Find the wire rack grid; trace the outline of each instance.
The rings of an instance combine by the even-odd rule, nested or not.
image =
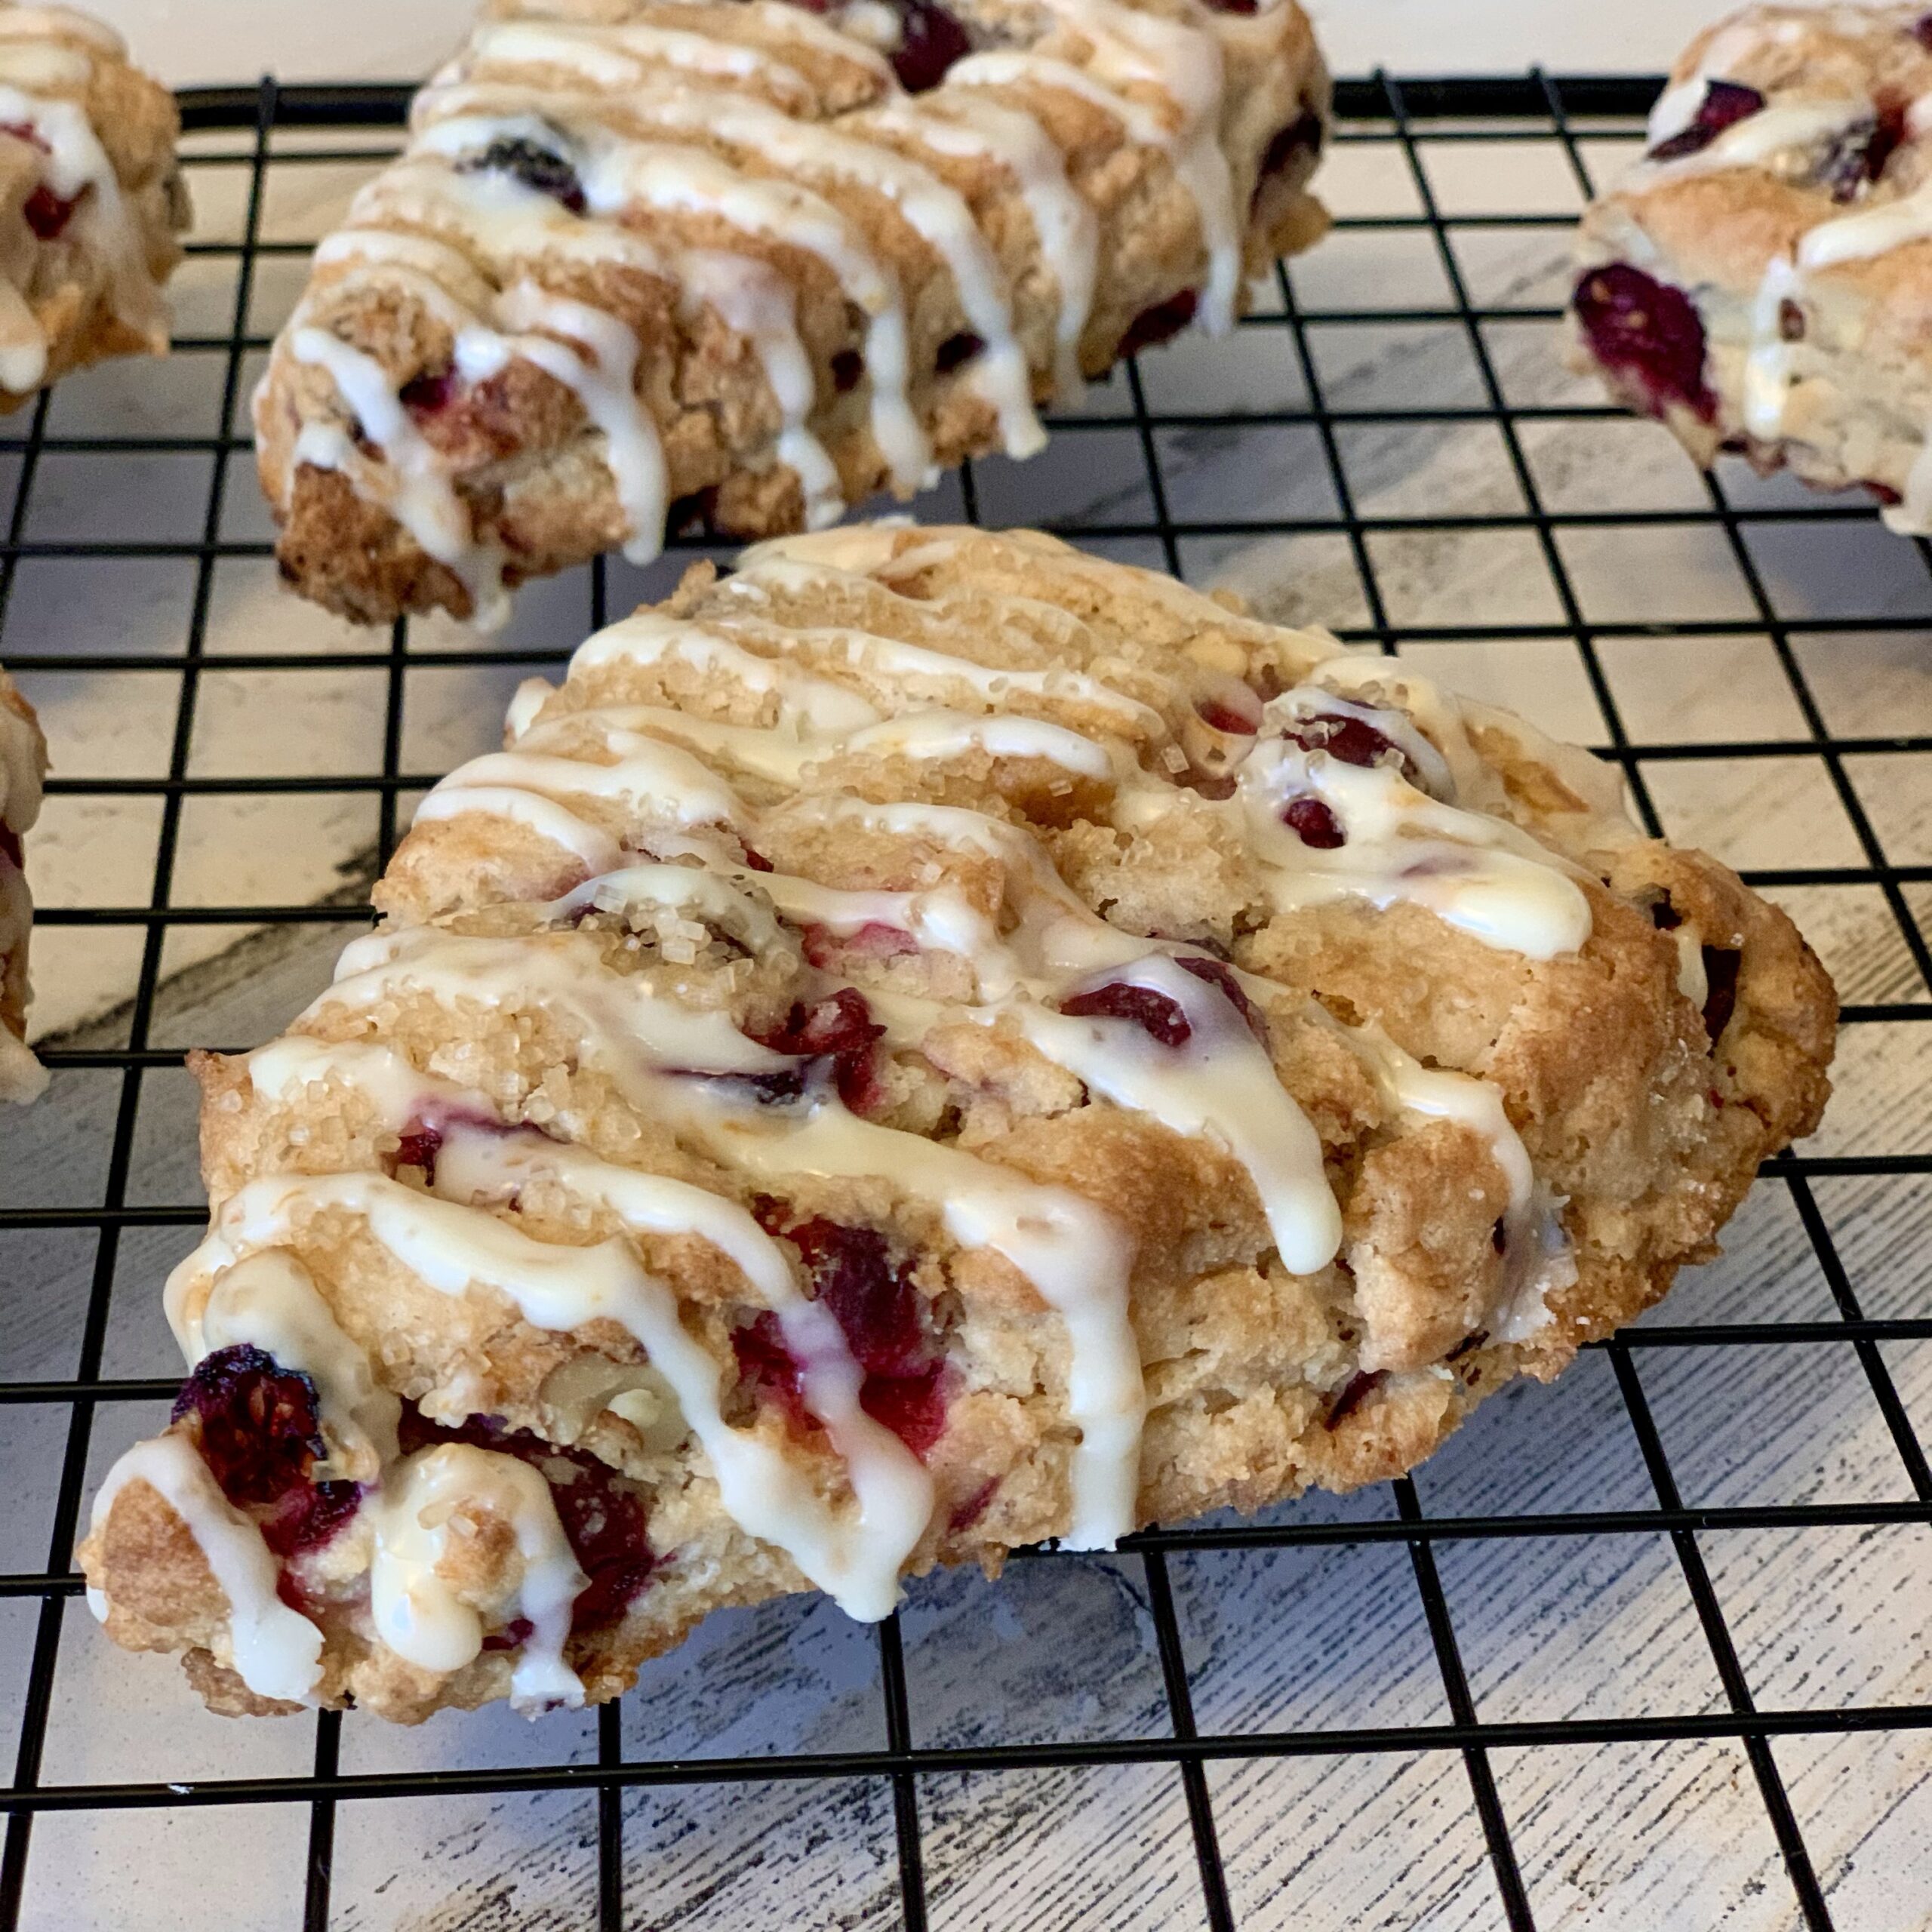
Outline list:
[[[175,1386],[145,1308],[202,1222],[179,1062],[194,1017],[232,1049],[275,1029],[275,1008],[236,990],[324,971],[419,791],[488,728],[509,680],[552,666],[620,599],[667,585],[613,563],[531,591],[504,639],[405,621],[387,635],[309,627],[275,602],[245,435],[247,389],[306,255],[305,183],[365,172],[393,148],[405,89],[299,88],[187,95],[188,173],[207,216],[192,243],[175,368],[194,407],[87,413],[45,395],[0,443],[12,498],[0,561],[0,652],[56,726],[49,814],[74,863],[39,886],[42,1004],[72,1024],[48,1042],[52,1099],[0,1129],[0,1246],[26,1339],[0,1327],[0,1411],[14,1524],[0,1534],[0,1714],[12,1739],[0,1925],[186,1923],[168,1848],[285,1872],[205,1924],[598,1926],[1056,1924],[1837,1926],[1918,1924],[1931,1880],[1896,1863],[1925,1833],[1932,1709],[1917,1626],[1870,1621],[1886,1592],[1925,1594],[1932,1478],[1915,1426],[1931,1330],[1909,1255],[1932,1141],[1903,1100],[1932,1004],[1932,847],[1914,810],[1932,728],[1911,651],[1932,620],[1932,550],[1881,534],[1869,506],[1688,470],[1661,440],[1551,374],[1563,238],[1593,173],[1630,149],[1655,81],[1518,78],[1345,83],[1330,168],[1343,210],[1331,242],[1289,269],[1232,345],[1143,358],[1059,425],[1061,471],[971,467],[921,512],[1051,522],[1088,545],[1186,574],[1258,583],[1262,606],[1485,679],[1620,763],[1650,829],[1709,835],[1805,922],[1848,990],[1840,1131],[1772,1164],[1740,1223],[1740,1258],[1587,1359],[1550,1395],[1500,1398],[1478,1449],[1365,1499],[1141,1534],[1115,1560],[1041,1555],[1008,1573],[1013,1644],[1044,1670],[1011,1698],[1016,1712],[1084,1675],[1060,1619],[1125,1642],[1134,1695],[1094,1716],[998,1727],[921,1708],[939,1694],[921,1612],[835,1636],[812,1606],[779,1605],[697,1652],[697,1718],[679,1730],[656,1666],[625,1704],[466,1756],[462,1725],[399,1757],[335,1715],[245,1734],[205,1721],[157,1661],[106,1678],[69,1554],[106,1457],[151,1424]],[[571,1875],[553,1889],[445,1842],[423,1909],[385,1907],[386,1869],[343,1841],[374,1813],[416,1801],[561,1807],[543,1854]],[[692,1833],[770,1792],[841,1793],[830,1819],[870,1844],[857,1863],[793,1867],[761,1894],[757,1847],[697,1878],[662,1818]],[[798,1730],[731,1675],[745,1651],[829,1644],[849,1724]],[[1549,1557],[1549,1616],[1572,1629],[1643,1572],[1589,1661],[1509,1622],[1541,1585],[1494,1567],[1532,1547]],[[1349,1641],[1321,1607],[1351,1564],[1374,1574],[1349,1619],[1412,1634],[1326,1684],[1306,1652]],[[1579,1878],[1564,1817],[1602,1847],[1638,1815],[1700,1844]],[[1755,1487],[1757,1448],[1851,1407],[1866,1422],[1818,1451],[1834,1467]],[[1551,1674],[1592,1677],[1571,1702],[1511,1684],[1501,1660],[1520,1639]],[[311,758],[346,678],[361,692],[354,755]],[[1659,701],[1664,663],[1700,667],[1709,704]],[[1806,1626],[1783,1584],[1841,1595],[1838,1624]],[[133,490],[140,509],[104,537],[75,507]],[[142,1754],[66,1740],[86,1724],[143,1728]],[[1868,1878],[1875,1845],[1904,1904],[1884,1918]],[[102,1681],[154,1700],[143,1716],[100,1708]],[[1259,1662],[1244,1629],[1305,1617]],[[1647,605],[1667,556],[1690,608]],[[1241,397],[1201,406],[1211,355]],[[319,844],[288,828],[322,803],[335,815]],[[1729,1451],[1694,1432],[1714,1408],[1734,1426]],[[153,371],[102,375],[125,404]],[[1817,1538],[1857,1554],[1808,1568]],[[666,564],[716,547],[688,535]]]

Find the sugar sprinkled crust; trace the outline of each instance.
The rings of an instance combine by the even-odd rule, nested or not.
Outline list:
[[[24,1043],[29,994],[28,960],[32,906],[23,868],[22,840],[38,817],[47,761],[45,743],[33,709],[5,672],[0,670],[0,1099],[21,1103],[36,1099],[47,1085],[47,1073]]]
[[[903,1574],[1054,1537],[1100,1548],[1140,1524],[1389,1477],[1426,1456],[1479,1398],[1518,1374],[1548,1377],[1703,1256],[1763,1157],[1813,1126],[1824,1100],[1835,1010],[1825,976],[1786,919],[1709,859],[1639,838],[1607,768],[1414,675],[1037,534],[875,525],[767,543],[584,644],[563,683],[518,693],[502,752],[472,761],[432,792],[377,891],[386,917],[287,1036],[244,1057],[198,1057],[211,1230],[169,1281],[168,1312],[193,1371],[169,1431],[116,1466],[81,1552],[94,1609],[121,1643],[176,1652],[215,1709],[260,1712],[348,1700],[402,1721],[508,1695],[528,1709],[613,1697],[710,1609],[815,1584],[861,1617],[887,1614]]]
[[[1329,83],[1296,0],[1253,6],[1211,0],[859,0],[830,10],[771,0],[497,0],[461,53],[416,98],[408,152],[357,198],[346,226],[321,245],[309,290],[277,343],[255,406],[260,474],[280,523],[282,571],[303,593],[365,622],[441,606],[488,626],[504,616],[506,587],[617,546],[639,561],[657,553],[666,525],[703,509],[724,532],[751,537],[824,525],[881,487],[905,497],[969,454],[1032,454],[1044,440],[1036,406],[1189,323],[1230,327],[1249,276],[1321,232],[1326,218],[1306,189],[1325,131]]]
[[[1666,420],[1700,463],[1734,448],[1765,471],[1787,465],[1808,481],[1829,489],[1863,482],[1881,500],[1887,524],[1902,532],[1932,532],[1932,358],[1925,349],[1932,269],[1932,16],[1921,5],[1751,8],[1706,32],[1685,51],[1652,112],[1645,158],[1585,214],[1571,322],[1576,365],[1598,371],[1620,400]]]
[[[179,117],[171,93],[130,64],[120,38],[103,24],[69,8],[0,5],[0,411],[11,410],[62,374],[115,355],[163,353],[169,332],[160,288],[180,257],[176,232],[188,225],[187,202],[175,162]]]

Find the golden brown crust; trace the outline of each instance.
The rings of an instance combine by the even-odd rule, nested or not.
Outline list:
[[[890,1016],[909,1000],[940,1002],[890,1034],[855,1102],[867,1121],[1100,1205],[1132,1245],[1129,1312],[1148,1402],[1134,1521],[1168,1520],[1396,1475],[1431,1452],[1481,1398],[1519,1374],[1545,1377],[1662,1295],[1680,1264],[1704,1257],[1762,1158],[1813,1127],[1826,1097],[1835,1011],[1829,983],[1786,918],[1706,857],[1642,840],[1609,812],[1605,770],[1500,715],[1437,694],[1395,663],[1349,668],[1329,646],[1034,535],[909,529],[848,532],[723,578],[700,566],[664,609],[698,654],[586,651],[561,688],[520,698],[513,744],[541,720],[543,796],[638,859],[664,841],[663,801],[596,789],[593,726],[654,715],[666,744],[693,721],[743,730],[773,721],[767,663],[915,718],[974,673],[1007,674],[997,710],[1114,743],[1120,759],[1071,807],[1025,757],[968,746],[928,758],[834,749],[792,787],[736,769],[746,812],[734,891],[789,879],[833,892],[947,894],[1011,938],[1039,912],[1042,862],[1117,930],[1239,971],[1275,1076],[1314,1130],[1342,1227],[1331,1260],[1291,1272],[1254,1170],[1217,1134],[1180,1132],[1140,1106],[1110,1104],[1034,1042],[1018,1008],[987,1017],[973,957],[836,936],[797,912],[764,937],[717,912],[685,926],[622,899],[559,909],[590,862],[488,793],[411,830],[378,891],[397,943],[506,943],[531,987],[562,952],[661,1003],[724,1013],[753,1038],[840,986]],[[758,1171],[639,1093],[581,1011],[500,980],[420,978],[403,971],[318,1003],[294,1035],[312,1051],[380,1044],[410,1080],[426,1069],[516,1124],[627,1171],[688,1182],[757,1211],[802,1266],[817,1223],[882,1237],[946,1364],[943,1425],[919,1449],[934,1502],[906,1567],[1004,1556],[1069,1524],[1072,1355],[1066,1324],[1008,1257],[963,1237],[932,1190],[879,1166]],[[579,1633],[569,1654],[589,1697],[614,1695],[710,1609],[802,1586],[792,1559],[737,1526],[702,1456],[600,1394],[645,1371],[646,1350],[614,1321],[542,1328],[500,1290],[432,1284],[355,1207],[318,1198],[279,1233],[386,1388],[445,1426],[477,1414],[597,1459],[648,1497],[653,1577],[620,1618]],[[1266,729],[1343,681],[1393,731],[1406,716],[1451,774],[1438,787],[1528,835],[1587,901],[1588,935],[1545,956],[1485,940],[1414,903],[1275,903],[1255,835],[1221,804],[1201,706],[1217,694],[1284,691]],[[263,1177],[395,1174],[448,1196],[398,1133],[392,1081],[266,1085],[254,1060],[198,1055],[205,1171],[217,1202]],[[838,1462],[775,1403],[740,1348],[761,1302],[735,1261],[691,1232],[630,1224],[567,1181],[526,1177],[495,1214],[530,1238],[586,1249],[616,1238],[677,1293],[684,1329],[728,1370],[724,1414],[748,1439],[780,1445],[836,1492]],[[368,1550],[355,1528],[290,1567],[326,1641],[318,1696],[405,1720],[506,1694],[512,1660],[497,1651],[437,1675],[374,1642],[365,1607]],[[198,1599],[168,1629],[137,1594],[126,1641],[204,1651],[217,1709],[245,1703]],[[118,1502],[81,1554],[91,1582],[115,1605],[156,1533]],[[849,800],[916,801],[983,815],[970,838],[814,808]],[[505,1617],[518,1573],[481,1531],[462,1587]],[[225,1263],[189,1263],[177,1316],[204,1305]],[[717,669],[705,638],[749,652],[747,676]],[[1403,1066],[1451,1082],[1447,1101],[1404,1084]],[[1534,1177],[1528,1204],[1513,1193],[1515,1149]]]

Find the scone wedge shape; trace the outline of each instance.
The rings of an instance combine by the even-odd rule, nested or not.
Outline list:
[[[1050,1538],[1100,1549],[1141,1524],[1389,1478],[1425,1457],[1484,1395],[1518,1374],[1548,1377],[1703,1257],[1763,1158],[1817,1121],[1835,1021],[1830,986],[1789,922],[1713,860],[1639,837],[1607,768],[1414,674],[1035,534],[879,525],[768,542],[589,640],[558,688],[534,680],[515,700],[505,749],[462,767],[429,796],[377,892],[385,918],[286,1037],[243,1057],[198,1057],[211,1229],[168,1284],[168,1311],[192,1369],[168,1432],[124,1457],[97,1497],[82,1558],[94,1607],[121,1643],[176,1652],[216,1709],[257,1712],[355,1703],[402,1721],[506,1695],[529,1709],[611,1697],[711,1609],[815,1586],[861,1618],[888,1614],[903,1575]]]
[[[180,118],[171,92],[130,64],[125,46],[113,30],[73,8],[0,5],[0,412],[11,411],[60,376],[111,356],[164,352],[170,331],[161,288],[181,257],[176,233],[189,223],[188,203],[175,157]]]
[[[1932,17],[1922,5],[1750,8],[1700,36],[1683,54],[1652,112],[1644,158],[1585,214],[1571,323],[1577,366],[1598,371],[1619,400],[1666,422],[1700,463],[1734,449],[1764,472],[1784,466],[1826,489],[1863,483],[1884,503],[1885,521],[1900,532],[1932,533]]]
[[[1044,402],[1193,321],[1217,334],[1232,326],[1252,276],[1321,233],[1327,218],[1308,192],[1328,115],[1329,82],[1296,0],[859,0],[829,7],[766,0],[498,0],[463,51],[415,100],[406,154],[356,198],[346,226],[318,248],[311,287],[276,344],[254,408],[261,476],[281,525],[280,568],[302,593],[364,622],[441,608],[488,627],[505,616],[506,588],[614,549],[647,561],[673,527],[703,512],[724,533],[752,537],[824,526],[882,487],[905,499],[969,454],[1037,451]]]

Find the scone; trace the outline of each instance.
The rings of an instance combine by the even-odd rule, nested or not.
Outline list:
[[[321,245],[310,288],[277,342],[254,406],[260,475],[281,526],[280,567],[302,593],[364,622],[441,607],[489,628],[505,616],[507,588],[616,547],[641,562],[693,516],[747,537],[825,526],[883,486],[905,498],[968,455],[1040,448],[1039,405],[1194,321],[1215,333],[1232,326],[1251,275],[1320,233],[1327,218],[1306,190],[1325,131],[1329,82],[1296,0],[498,0],[463,51],[415,100],[406,154],[358,195],[346,226]]]
[[[214,1709],[263,1713],[349,1702],[401,1721],[505,1696],[530,1709],[612,1697],[712,1608],[815,1586],[863,1619],[888,1614],[903,1575],[1049,1539],[1100,1549],[1142,1524],[1383,1479],[1410,1468],[1512,1376],[1549,1377],[1704,1256],[1763,1157],[1814,1125],[1826,1094],[1833,994],[1792,924],[1711,859],[1642,839],[1621,815],[1612,771],[1413,673],[1039,535],[884,525],[770,542],[589,640],[561,685],[523,688],[506,740],[431,792],[377,891],[385,918],[287,1036],[242,1057],[197,1057],[211,1228],[168,1281],[167,1310],[192,1369],[167,1432],[124,1456],[97,1499],[82,1556],[95,1611],[125,1645],[176,1651]]]
[[[47,761],[45,740],[32,707],[3,671],[0,671],[0,1100],[22,1103],[37,1098],[47,1086],[48,1075],[24,1042],[29,992],[28,957],[33,907],[24,871],[23,839],[38,816]]]
[[[103,24],[67,8],[0,5],[0,411],[10,411],[61,374],[115,355],[163,353],[169,327],[160,289],[181,256],[176,232],[188,223],[187,201],[175,162],[180,118],[170,91],[129,64],[121,38]]]
[[[1620,401],[1667,422],[1699,463],[1734,449],[1766,472],[1787,464],[1807,481],[1831,489],[1862,482],[1882,500],[1886,522],[1900,532],[1932,533],[1932,18],[1921,5],[1749,8],[1691,43],[1651,113],[1646,157],[1585,215],[1571,318],[1578,367],[1596,368]]]

